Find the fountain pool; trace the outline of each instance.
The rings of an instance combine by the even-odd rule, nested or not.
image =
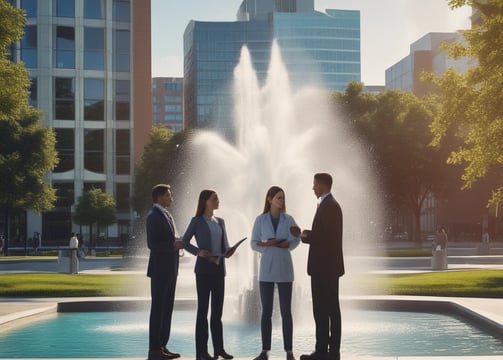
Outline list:
[[[486,332],[475,326],[458,315],[423,312],[376,310],[365,310],[343,307],[343,318],[350,317],[351,321],[343,324],[342,354],[354,356],[487,356],[503,353],[503,343],[501,339]],[[0,349],[0,358],[92,358],[145,357],[148,340],[148,313],[144,310],[130,311],[74,312],[56,313],[20,328],[15,328],[2,333],[2,345]],[[238,322],[235,318],[224,318],[224,334],[227,351],[241,357],[252,357],[257,355],[260,350],[260,325],[255,323]],[[169,346],[186,357],[194,357],[194,336],[195,310],[184,307],[176,310],[174,314],[172,339]],[[306,325],[294,327],[294,350],[297,355],[310,352],[314,342],[314,326]],[[277,325],[273,330],[272,356],[283,356],[281,330]]]

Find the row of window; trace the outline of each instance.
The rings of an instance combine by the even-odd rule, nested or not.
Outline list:
[[[107,148],[105,142],[105,129],[85,129],[83,141],[84,146],[82,154],[83,158],[84,169],[97,173],[105,173],[105,149]],[[55,128],[56,138],[57,142],[56,149],[58,152],[59,162],[53,173],[59,173],[69,171],[75,169],[75,157],[79,155],[75,149],[76,140],[75,139],[75,129],[67,128]],[[131,171],[130,166],[130,131],[123,129],[115,129],[115,150],[114,154],[115,164],[115,174],[129,175]]]
[[[104,121],[106,112],[105,103],[105,80],[96,78],[83,78],[84,92],[83,94],[84,112],[83,116],[84,120],[100,121]],[[75,78],[59,77],[54,77],[54,118],[58,120],[74,120],[78,117],[75,112],[75,105],[76,101],[75,92]],[[114,80],[114,120],[130,120],[130,80]]]
[[[74,69],[76,66],[76,55],[75,28],[70,26],[64,26],[54,25],[53,52],[53,65],[57,68],[63,68]],[[83,59],[83,68],[87,70],[105,70],[106,66],[105,55],[105,49],[106,37],[104,28],[92,27],[83,27],[84,44]],[[112,42],[113,46],[113,59],[112,70],[120,72],[130,72],[130,56],[131,50],[129,30],[114,30]],[[37,25],[27,25],[24,30],[24,35],[20,42],[21,58],[27,68],[36,68],[38,63],[37,58]]]
[[[164,102],[167,103],[181,103],[182,101],[182,96],[180,95],[165,95],[164,98]],[[158,104],[160,102],[159,100],[159,96],[155,95],[153,95],[153,102],[154,104]]]
[[[83,17],[89,19],[106,19],[106,0],[83,0],[82,4],[83,8]],[[131,16],[130,0],[113,0],[112,7],[112,20],[120,22],[130,22]],[[52,0],[52,8],[53,16],[60,17],[75,17],[76,11],[75,12],[76,0]],[[37,17],[37,0],[21,0],[20,8],[24,9],[28,18]],[[15,5],[15,0],[11,0],[11,4]]]
[[[283,38],[278,40],[278,44],[283,51],[290,48],[300,49],[304,49],[305,51],[326,49],[335,52],[342,50],[360,50],[360,39],[331,39],[309,38],[299,38],[295,37],[293,38]]]
[[[318,27],[314,28],[307,27],[301,28],[296,28],[291,26],[288,22],[284,27],[279,27],[275,28],[275,37],[280,39],[284,37],[309,37],[322,38],[326,38],[353,39],[360,39],[360,32],[359,28],[355,29],[344,29],[331,27],[327,28],[322,28]]]

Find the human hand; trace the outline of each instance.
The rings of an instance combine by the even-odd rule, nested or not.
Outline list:
[[[180,250],[185,248],[183,241],[182,241],[178,238],[176,238],[174,244],[175,249]]]
[[[290,228],[290,232],[292,236],[297,237],[299,237],[301,235],[301,231],[300,227],[296,226],[291,226]]]
[[[211,252],[208,250],[204,249],[200,249],[198,253],[198,256],[203,257],[208,257],[212,256]]]
[[[276,240],[275,238],[272,238],[268,239],[262,239],[259,244],[265,247],[274,246],[276,242]]]

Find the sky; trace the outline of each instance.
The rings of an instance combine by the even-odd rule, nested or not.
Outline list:
[[[467,7],[453,10],[448,7],[448,0],[315,0],[315,9],[324,13],[326,8],[360,10],[361,24],[361,80],[367,85],[384,85],[385,70],[409,54],[410,44],[429,32],[449,32],[469,28],[471,9]],[[242,0],[151,0],[152,22],[152,77],[183,77],[183,33],[190,20],[207,21],[235,21],[237,11]]]

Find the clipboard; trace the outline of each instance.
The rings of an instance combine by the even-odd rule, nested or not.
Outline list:
[[[226,250],[222,255],[222,256],[226,256],[229,252],[234,251],[238,248],[238,246],[242,244],[247,238],[248,237],[244,237],[244,238],[240,240],[235,244],[231,247]]]

